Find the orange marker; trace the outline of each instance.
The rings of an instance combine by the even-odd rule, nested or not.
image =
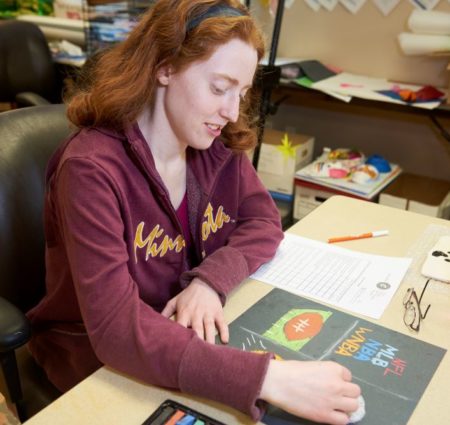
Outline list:
[[[348,241],[367,238],[377,237],[381,236],[385,236],[389,234],[389,230],[379,230],[381,231],[376,231],[365,233],[358,235],[349,236],[333,237],[328,239],[327,243],[332,243]]]

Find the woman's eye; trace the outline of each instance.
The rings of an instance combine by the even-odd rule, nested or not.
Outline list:
[[[212,86],[212,92],[217,95],[221,95],[225,94],[226,90],[216,86]]]

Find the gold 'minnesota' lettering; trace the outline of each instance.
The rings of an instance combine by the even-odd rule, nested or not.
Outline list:
[[[209,203],[205,211],[204,216],[207,220],[202,223],[202,237],[203,241],[206,241],[211,233],[216,233],[218,229],[222,228],[224,223],[230,222],[230,216],[226,214],[223,210],[223,205],[218,207],[216,217],[214,217],[213,210],[211,203]]]
[[[161,257],[165,256],[168,251],[175,250],[178,254],[186,244],[183,237],[179,235],[173,240],[166,234],[161,241],[156,240],[164,234],[164,229],[157,225],[154,227],[145,239],[143,237],[143,231],[145,223],[142,222],[137,225],[134,242],[134,248],[135,262],[138,263],[137,254],[137,250],[146,247],[146,253],[145,260],[147,261],[150,256],[155,257],[159,255]]]

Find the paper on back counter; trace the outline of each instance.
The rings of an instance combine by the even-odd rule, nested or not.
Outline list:
[[[285,237],[272,260],[259,268],[251,277],[255,279],[294,293],[300,295],[312,298],[340,308],[376,319],[380,318],[399,286],[411,263],[411,258],[381,256],[362,253],[286,233]]]
[[[417,85],[392,82],[384,78],[375,78],[343,72],[331,77],[327,78],[312,84],[311,88],[327,93],[332,92],[342,95],[356,97],[365,99],[412,106],[425,109],[433,109],[440,105],[441,100],[426,102],[408,103],[400,100],[394,99],[378,92],[385,90],[392,90],[393,86],[401,86],[402,89],[417,90],[423,87]]]
[[[376,92],[382,90],[388,89],[393,85],[384,78],[376,78],[358,75],[345,72],[343,72],[331,77],[312,84],[312,88],[319,90],[326,90],[335,92],[350,96],[354,96],[371,100],[375,100],[384,101],[386,97]],[[397,101],[393,103],[402,103]]]

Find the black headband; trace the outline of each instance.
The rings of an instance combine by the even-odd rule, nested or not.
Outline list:
[[[247,16],[244,12],[236,8],[226,5],[214,5],[198,16],[188,22],[186,28],[187,32],[191,31],[191,30],[197,26],[206,19],[214,17],[230,17]]]

